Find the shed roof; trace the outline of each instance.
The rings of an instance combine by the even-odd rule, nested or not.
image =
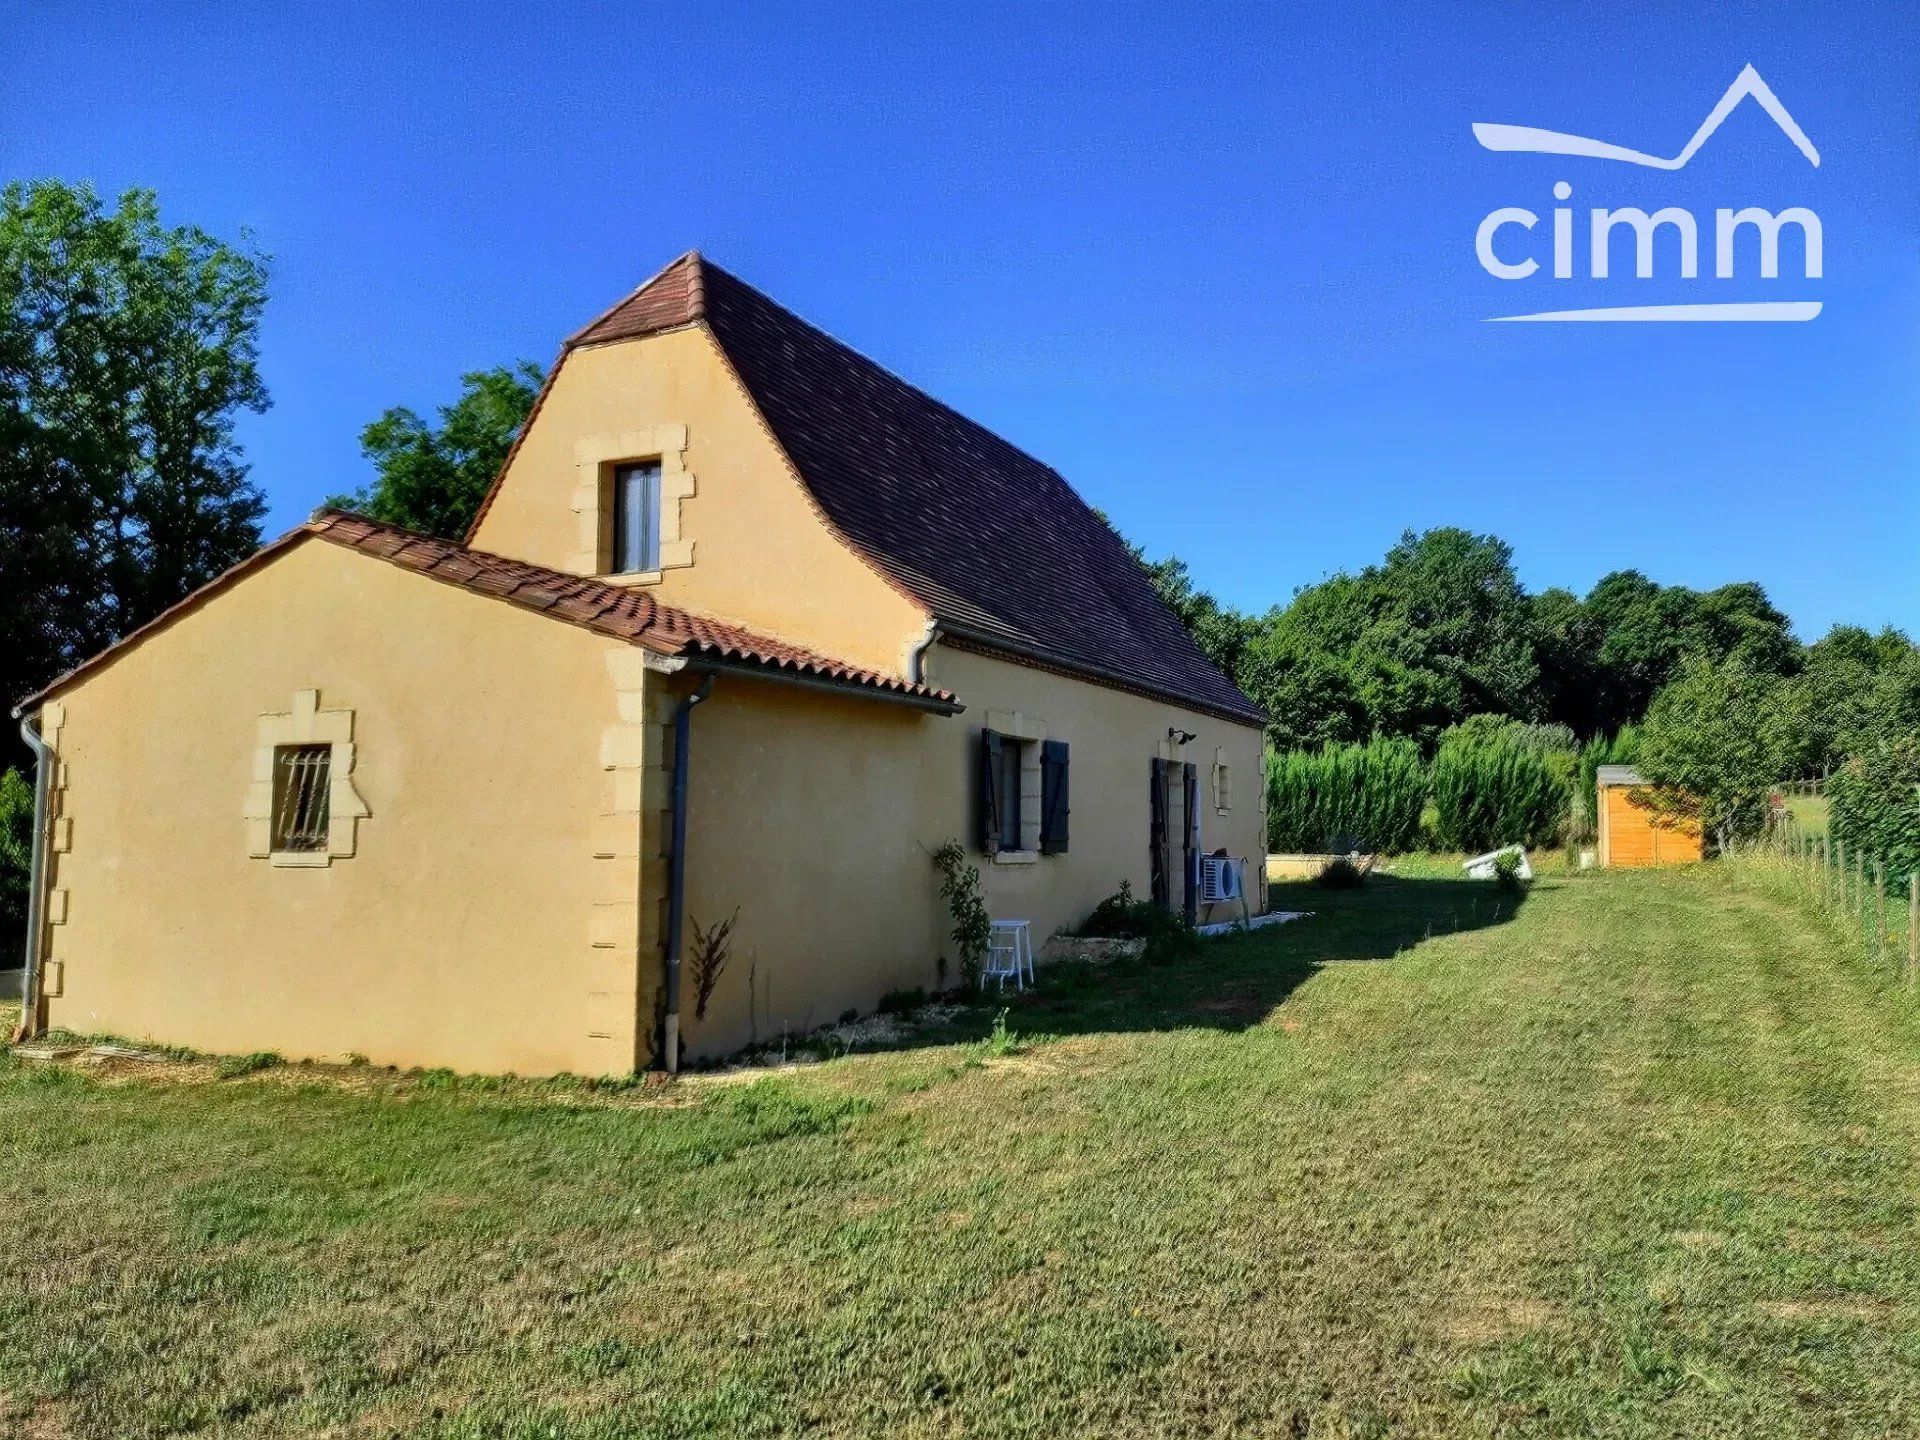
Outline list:
[[[1629,765],[1600,765],[1596,771],[1597,784],[1601,787],[1630,786],[1643,786],[1648,783],[1639,771]]]

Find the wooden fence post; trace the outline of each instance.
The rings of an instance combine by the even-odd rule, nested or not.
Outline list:
[[[1873,902],[1874,948],[1877,962],[1884,963],[1886,957],[1887,923],[1885,902],[1886,892],[1884,865],[1880,858],[1876,857],[1874,863],[1875,884]]]
[[[1920,975],[1920,872],[1909,875],[1909,920],[1908,927],[1907,980],[1911,986]]]
[[[1866,926],[1867,878],[1864,855],[1856,847],[1854,858],[1854,913],[1852,917],[1855,930],[1860,934],[1863,942],[1863,958],[1867,948]]]

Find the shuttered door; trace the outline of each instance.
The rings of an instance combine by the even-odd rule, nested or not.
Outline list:
[[[1151,898],[1155,904],[1170,906],[1170,878],[1168,874],[1168,843],[1167,826],[1169,763],[1156,758],[1150,764],[1150,854]]]
[[[1183,791],[1183,866],[1184,884],[1183,907],[1186,918],[1191,922],[1196,921],[1199,889],[1199,790],[1195,763],[1187,762],[1182,765]]]

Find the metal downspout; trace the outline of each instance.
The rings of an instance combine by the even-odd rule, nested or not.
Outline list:
[[[671,797],[671,848],[669,858],[668,910],[663,965],[664,1011],[660,1041],[660,1062],[668,1075],[677,1074],[679,1054],[681,967],[685,875],[691,710],[709,696],[714,680],[709,673],[696,690],[680,700],[674,712],[674,755]]]
[[[16,1042],[31,1038],[38,1033],[40,973],[42,966],[43,908],[47,844],[49,792],[54,758],[31,716],[21,718],[20,734],[35,756],[35,791],[28,894],[26,943],[22,984],[22,1007],[20,1023],[13,1038]]]
[[[910,680],[916,684],[926,684],[926,658],[938,638],[940,631],[938,620],[929,619],[923,638],[910,649],[908,669]]]

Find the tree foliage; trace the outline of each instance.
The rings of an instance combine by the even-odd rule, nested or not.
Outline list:
[[[264,257],[222,242],[193,226],[163,226],[153,193],[130,189],[109,209],[88,186],[43,180],[0,188],[0,634],[0,696],[10,703],[140,625],[256,548],[264,505],[234,442],[237,415],[266,409],[269,400],[257,366],[257,331],[267,283]]]
[[[1529,595],[1516,576],[1509,546],[1494,536],[1443,528],[1404,535],[1379,564],[1301,588],[1289,603],[1257,616],[1234,611],[1195,585],[1187,564],[1174,557],[1152,562],[1131,546],[1153,584],[1201,646],[1270,715],[1269,742],[1280,751],[1364,742],[1377,734],[1412,738],[1431,754],[1444,730],[1479,714],[1564,726],[1576,742],[1632,725],[1689,659],[1740,659],[1753,673],[1791,678],[1821,650],[1802,647],[1759,585],[1745,581],[1705,591],[1660,584],[1631,569],[1607,574],[1584,598],[1560,587]],[[1874,653],[1875,677],[1888,693],[1873,703],[1876,715],[1905,714],[1919,722],[1920,669],[1902,669],[1913,650],[1903,636],[1869,637],[1856,632]],[[1849,655],[1858,647],[1849,640],[1829,647]]]
[[[391,407],[361,432],[362,453],[375,466],[375,481],[354,495],[334,497],[328,502],[358,511],[382,522],[453,540],[462,539],[531,411],[544,376],[539,366],[525,361],[462,375],[460,397],[439,411],[439,425],[431,425],[408,407]]]
[[[9,950],[25,932],[25,904],[30,866],[34,797],[33,784],[17,768],[0,772],[0,940]],[[16,953],[0,953],[0,969],[11,968],[21,963]]]
[[[1874,635],[1858,627],[1838,626],[1806,650],[1804,667],[1783,692],[1782,701],[1798,741],[1793,770],[1810,776],[1830,771],[1851,755],[1860,754],[1904,735],[1920,734],[1920,649],[1899,631],[1888,628]]]
[[[1832,835],[1851,852],[1876,858],[1897,888],[1903,890],[1909,877],[1920,874],[1920,730],[1874,742],[1835,771],[1827,788],[1831,803],[1829,824]]]
[[[1655,790],[1652,797],[1659,808],[1695,821],[1721,850],[1764,823],[1768,791],[1786,772],[1796,747],[1781,705],[1782,680],[1738,654],[1720,660],[1692,657],[1683,662],[1680,672],[1653,700],[1640,731],[1639,767]]]

